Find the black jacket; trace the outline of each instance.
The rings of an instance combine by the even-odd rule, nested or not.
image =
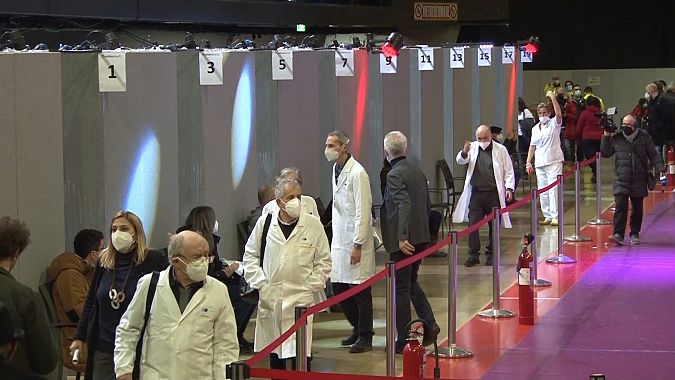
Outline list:
[[[626,195],[632,197],[644,197],[648,194],[647,183],[648,170],[653,166],[657,173],[663,171],[663,165],[661,157],[656,152],[654,143],[651,137],[639,129],[637,135],[631,144],[622,133],[617,134],[613,136],[603,136],[601,142],[600,151],[603,157],[610,157],[615,154],[615,179],[613,187],[613,195]]]
[[[74,339],[86,341],[89,353],[87,357],[87,363],[85,375],[85,380],[91,380],[93,377],[92,369],[93,365],[94,352],[97,348],[99,325],[98,327],[99,313],[98,303],[96,300],[96,295],[99,284],[104,273],[107,270],[97,263],[83,311],[82,316],[78,324]],[[150,250],[143,263],[137,267],[141,274],[140,277],[154,271],[162,271],[168,267],[168,261],[166,256],[158,251]],[[141,353],[137,352],[136,357],[137,363],[141,356]],[[133,294],[129,294],[125,297],[130,300],[133,298]],[[136,369],[133,374],[136,375]]]

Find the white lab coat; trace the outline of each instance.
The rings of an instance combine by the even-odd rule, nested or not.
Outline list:
[[[333,174],[331,178],[333,191],[332,216],[332,225],[333,235],[331,245],[331,256],[332,262],[331,281],[337,283],[360,284],[375,274],[375,257],[372,222],[371,216],[372,200],[369,178],[361,164],[351,157],[346,163],[335,184],[335,164],[333,168]],[[355,265],[350,264],[351,251],[355,243],[362,245],[360,263]]]
[[[319,215],[318,208],[316,202],[313,197],[307,195],[303,195],[300,197],[301,203],[301,210],[306,213],[314,216],[321,219],[321,215]],[[273,199],[264,206],[262,211],[262,215],[266,215],[268,213],[272,213],[276,212],[280,209],[277,204],[276,199]]]
[[[505,193],[507,188],[514,189],[515,180],[512,163],[507,150],[504,146],[493,140],[492,155],[492,159],[494,172],[501,208],[505,208]],[[457,163],[461,165],[469,164],[463,190],[457,205],[453,214],[453,222],[456,223],[468,222],[469,204],[471,198],[472,190],[471,180],[474,170],[480,147],[479,143],[475,141],[471,143],[467,159],[463,158],[461,150],[456,157]],[[502,215],[503,226],[507,228],[511,228],[511,224],[508,212]]]
[[[280,227],[277,212],[273,213],[268,233],[262,268],[260,266],[260,251],[262,235],[266,214],[261,215],[247,242],[243,259],[245,279],[253,289],[258,289],[260,298],[257,313],[254,348],[257,353],[271,343],[294,324],[295,306],[310,306],[314,301],[313,293],[324,290],[326,280],[331,270],[331,261],[327,238],[319,219],[305,213],[301,213],[294,229],[287,240]],[[273,351],[281,358],[295,357],[295,335],[293,335]],[[311,353],[312,331],[312,317],[308,317],[307,337],[308,357]]]
[[[239,350],[234,313],[228,293],[227,287],[215,278],[207,277],[202,288],[196,291],[182,314],[169,283],[171,273],[171,266],[160,273],[147,327],[143,339],[140,375],[143,380],[168,379],[225,379],[225,365],[238,360]],[[148,290],[152,274],[148,274],[139,279],[138,288],[127,310],[122,317],[116,331],[114,358],[116,375],[120,376],[133,371],[137,343],[143,324]]]

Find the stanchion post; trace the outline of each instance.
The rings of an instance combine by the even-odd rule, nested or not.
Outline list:
[[[307,371],[307,324],[305,320],[305,323],[302,323],[296,332],[296,364],[297,362],[296,371]],[[295,321],[297,322],[308,309],[306,306],[295,306]]]
[[[233,380],[248,380],[250,377],[250,368],[245,361],[237,361],[227,365],[226,368],[226,378]]]
[[[602,210],[602,157],[600,151],[595,154],[597,158],[596,163],[596,206],[597,210],[596,213],[596,217],[589,222],[589,224],[594,225],[607,225],[611,224],[611,222],[602,218],[601,216]]]
[[[387,376],[396,376],[395,352],[396,330],[396,315],[395,311],[396,299],[396,263],[392,261],[388,261],[385,265],[388,271],[386,297],[386,372]]]
[[[448,265],[449,270],[448,287],[448,347],[438,348],[438,358],[465,358],[473,356],[472,352],[463,349],[456,346],[457,311],[457,304],[458,250],[458,234],[455,230],[450,232],[453,248],[451,252],[448,256],[449,258]]]
[[[547,287],[552,285],[552,283],[546,280],[538,278],[538,273],[539,250],[538,243],[538,189],[532,189],[531,191],[532,197],[531,204],[531,229],[533,237],[532,245],[533,259],[533,271],[534,287]]]
[[[575,162],[575,190],[574,188],[575,203],[574,207],[575,211],[574,234],[564,238],[565,241],[574,242],[582,242],[591,241],[592,239],[587,236],[581,235],[580,230],[580,210],[581,174],[580,162]]]
[[[558,193],[557,191],[558,201],[557,207],[558,209],[558,218],[559,222],[558,229],[558,255],[547,259],[545,262],[555,264],[561,264],[576,263],[575,259],[564,255],[564,240],[563,238],[564,230],[564,176],[563,175],[557,175],[558,185]]]
[[[492,226],[492,243],[494,252],[493,263],[493,299],[492,308],[478,313],[479,316],[489,318],[506,318],[515,317],[516,314],[508,310],[500,308],[500,254],[501,256],[500,243],[501,215],[499,211],[500,207],[495,207],[493,210],[493,218],[490,222]]]

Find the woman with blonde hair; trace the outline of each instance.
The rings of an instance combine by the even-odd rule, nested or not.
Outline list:
[[[85,341],[88,346],[88,353],[85,380],[115,380],[113,355],[116,329],[136,290],[138,280],[147,273],[164,270],[168,265],[168,259],[159,252],[148,249],[142,222],[137,215],[129,211],[120,211],[113,216],[109,227],[110,243],[98,260],[80,321],[70,348],[71,352],[81,348]],[[138,378],[137,370],[134,369],[134,379]],[[138,352],[136,358],[141,356]]]

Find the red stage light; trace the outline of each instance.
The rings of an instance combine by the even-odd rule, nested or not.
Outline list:
[[[394,57],[398,55],[398,50],[388,43],[386,43],[382,46],[381,50],[384,56],[388,58]]]
[[[527,43],[524,48],[526,52],[533,54],[537,53],[538,52],[538,48],[536,44],[529,42],[531,43]]]

